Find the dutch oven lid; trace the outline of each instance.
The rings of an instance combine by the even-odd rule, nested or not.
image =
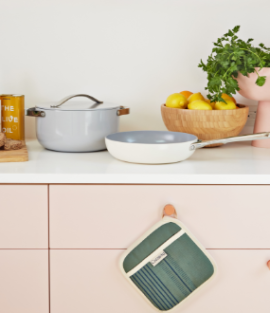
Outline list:
[[[103,103],[103,101],[100,101],[93,97],[85,94],[78,94],[70,96],[69,96],[65,98],[58,102],[51,102],[38,105],[35,107],[38,108],[47,110],[51,110],[72,111],[79,111],[98,110],[105,110],[116,109],[120,107],[118,104],[118,106],[108,103]],[[81,102],[77,101],[66,103],[69,100],[76,97],[85,97],[93,101],[87,101]]]

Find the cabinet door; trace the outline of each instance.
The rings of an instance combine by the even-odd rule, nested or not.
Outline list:
[[[133,289],[122,276],[118,267],[118,261],[121,251],[65,250],[53,250],[51,254],[51,313],[72,313],[76,312],[85,313],[93,312],[104,313],[139,313],[149,313],[154,311]],[[210,251],[218,265],[218,272],[216,278],[203,289],[186,302],[180,311],[187,313],[217,313],[239,312],[252,313],[256,312],[269,313],[270,301],[269,293],[270,289],[270,274],[265,262],[270,258],[270,251],[233,250]]]
[[[0,250],[0,313],[49,313],[48,286],[48,251],[32,250]]]
[[[270,248],[270,229],[269,225],[270,215],[268,196],[270,190],[270,186],[167,186],[131,185],[123,186],[99,185],[101,186],[88,185],[58,186],[50,186],[51,247],[56,248],[126,248],[132,243],[156,222],[160,220],[163,207],[169,203],[175,205],[180,220],[185,223],[206,248]]]
[[[0,196],[1,200],[0,207],[0,248],[48,248],[48,187],[44,185],[0,185]]]

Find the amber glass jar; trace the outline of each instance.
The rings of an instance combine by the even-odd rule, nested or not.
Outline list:
[[[25,135],[24,128],[25,130],[24,119],[24,95],[0,95],[1,103],[1,124],[2,132],[4,132],[7,138],[18,140],[25,140]]]

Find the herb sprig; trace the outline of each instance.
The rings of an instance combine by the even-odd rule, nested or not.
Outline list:
[[[254,39],[249,38],[246,42],[238,38],[237,34],[241,26],[236,26],[231,30],[230,30],[215,42],[214,43],[214,47],[211,54],[208,58],[205,64],[202,59],[198,66],[204,71],[207,72],[207,77],[208,81],[206,89],[209,93],[207,96],[211,102],[220,101],[227,103],[223,98],[221,98],[222,93],[225,93],[231,96],[236,93],[239,89],[238,83],[235,78],[237,78],[239,72],[246,76],[250,73],[256,72],[258,76],[256,83],[259,86],[263,86],[266,80],[266,76],[260,76],[258,72],[255,68],[258,67],[261,69],[264,67],[270,67],[270,48],[268,48],[261,42],[258,47],[253,47],[251,43]]]

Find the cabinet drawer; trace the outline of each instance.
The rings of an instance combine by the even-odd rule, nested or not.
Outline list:
[[[270,215],[268,197],[270,186],[170,186],[130,185],[122,186],[102,185],[98,186],[92,185],[56,185],[50,187],[50,213],[51,247],[56,248],[126,248],[152,225],[160,219],[163,207],[169,203],[174,204],[177,209],[179,218],[200,240],[208,248],[270,248],[270,229],[269,225]]]
[[[4,250],[0,250],[0,313],[49,313],[48,286],[48,251],[32,251]]]
[[[0,185],[0,195],[1,200],[0,209],[0,248],[48,248],[48,187],[44,185],[40,185],[36,186],[32,185]]]
[[[118,268],[118,262],[121,252],[105,250],[100,251],[86,250],[53,250],[51,254],[51,313],[72,313],[76,312],[85,313],[91,312],[106,313],[110,312],[129,313],[149,313],[153,311],[125,280]],[[239,312],[252,313],[256,312],[269,313],[270,301],[269,295],[270,285],[270,272],[266,265],[267,260],[270,259],[270,251],[262,250],[257,251],[251,250],[217,250],[211,252],[218,265],[218,273],[216,278],[204,289],[184,304],[182,311],[186,313],[217,313]]]

